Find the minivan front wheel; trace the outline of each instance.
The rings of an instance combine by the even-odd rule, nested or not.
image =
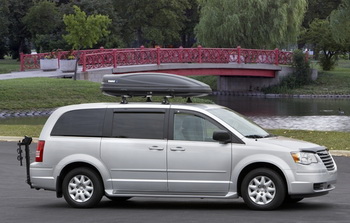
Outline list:
[[[250,208],[258,210],[270,210],[278,208],[283,202],[285,200],[286,188],[283,180],[279,174],[273,170],[265,168],[259,168],[253,170],[246,175],[243,180],[241,186],[241,195],[245,202]]]
[[[90,208],[96,206],[100,201],[103,195],[103,186],[98,174],[94,171],[88,168],[76,168],[69,172],[64,178],[62,186],[63,195],[67,203],[73,207],[80,208]]]

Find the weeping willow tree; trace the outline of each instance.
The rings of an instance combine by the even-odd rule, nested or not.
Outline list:
[[[307,0],[273,0],[275,1],[264,0],[198,0],[200,8],[200,20],[195,29],[197,39],[200,44],[207,47],[233,47],[240,46],[246,48],[273,48],[283,46],[289,43],[295,43],[300,30],[301,25],[306,10],[307,4]]]
[[[333,37],[338,43],[348,43],[349,45],[350,39],[350,0],[343,0],[338,9],[332,12],[330,16],[330,21]]]

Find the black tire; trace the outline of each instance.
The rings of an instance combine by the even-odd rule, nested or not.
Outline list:
[[[90,208],[96,206],[100,201],[103,195],[103,185],[98,174],[94,171],[88,168],[81,167],[83,168],[77,168],[72,170],[65,176],[63,181],[62,188],[63,194],[66,201],[70,206],[77,208]]]
[[[282,178],[278,173],[273,170],[266,168],[259,168],[253,170],[246,175],[243,180],[241,186],[241,195],[248,207],[252,209],[259,210],[272,210],[277,208],[284,202],[286,194],[286,187],[284,182]]]

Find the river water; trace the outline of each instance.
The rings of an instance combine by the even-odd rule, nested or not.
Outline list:
[[[244,115],[264,128],[269,129],[290,129],[309,130],[350,132],[350,99],[311,98],[271,98],[218,95],[209,97],[216,103],[228,107]],[[27,124],[28,125],[40,125],[45,123],[47,116],[42,116],[40,117],[27,117],[5,118],[0,118],[0,124],[15,125]]]
[[[228,96],[219,95],[217,96],[212,96],[212,100],[216,103],[230,108],[244,115],[261,126],[268,129],[292,129],[307,130],[330,131],[337,131],[350,132],[350,99],[318,98],[268,98],[256,97]]]

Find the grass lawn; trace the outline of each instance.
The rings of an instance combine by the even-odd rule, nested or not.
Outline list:
[[[8,59],[1,59],[0,62],[0,75],[3,74],[18,71],[20,71],[20,62],[16,60]]]
[[[85,81],[74,81],[70,79],[35,78],[27,78],[25,79],[13,79],[0,81],[0,106],[1,110],[28,110],[33,109],[54,108],[66,105],[73,104],[93,102],[116,101],[116,98],[106,96],[102,94],[99,88],[101,84]]]
[[[310,84],[294,89],[288,89],[284,87],[280,88],[279,87],[268,89],[268,93],[285,94],[294,94],[299,95],[303,94],[312,95],[350,95],[350,60],[340,60],[337,67],[333,70],[329,71],[322,71],[319,66],[315,63],[311,64],[313,68],[318,69],[318,79],[314,82]]]
[[[329,71],[323,71],[319,70],[319,78],[313,83],[291,91],[292,94],[312,94],[316,95],[319,94],[342,95],[350,95],[350,60],[342,60],[338,62],[338,66],[333,70]]]

